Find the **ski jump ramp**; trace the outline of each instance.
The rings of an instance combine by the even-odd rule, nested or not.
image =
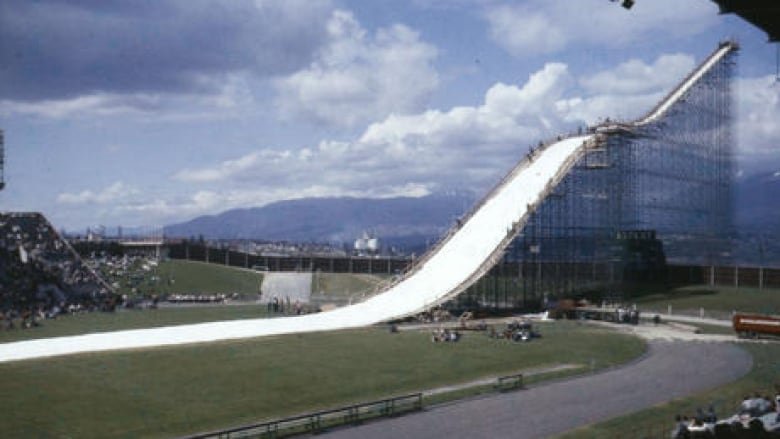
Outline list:
[[[596,145],[599,129],[593,134],[566,138],[540,148],[526,156],[472,211],[469,215],[395,283],[391,284],[383,291],[359,303],[327,312],[291,317],[229,321],[80,335],[0,344],[0,362],[91,352],[164,346],[307,332],[327,331],[361,327],[417,314],[452,298],[473,284],[500,259],[505,248],[521,230],[535,209],[565,176],[587,149]],[[639,126],[658,120],[706,72],[736,46],[725,42],[699,66],[691,75],[644,118],[621,127]]]

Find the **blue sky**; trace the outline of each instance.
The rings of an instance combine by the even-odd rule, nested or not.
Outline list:
[[[0,210],[41,210],[58,227],[76,231],[95,225],[151,226],[162,225],[238,207],[260,206],[277,200],[316,196],[417,196],[456,189],[481,193],[494,184],[534,143],[607,117],[629,119],[643,114],[725,38],[736,38],[741,46],[734,104],[740,172],[780,171],[779,138],[780,84],[775,84],[776,46],[766,43],[768,36],[732,15],[721,15],[710,0],[638,0],[630,12],[607,0],[407,0],[104,1],[6,0],[0,6],[0,123],[6,137],[6,189],[0,193]]]

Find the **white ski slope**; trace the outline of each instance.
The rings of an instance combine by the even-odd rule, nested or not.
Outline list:
[[[577,155],[592,136],[581,136],[566,139],[538,150],[531,161],[522,161],[464,223],[461,227],[400,281],[385,291],[357,304],[322,313],[280,318],[228,321],[51,338],[0,344],[0,362],[29,359],[79,353],[173,345],[294,333],[322,331],[360,327],[417,313],[463,290],[489,261],[493,255],[513,233],[514,223],[525,219],[529,207],[543,199],[556,177],[564,175],[573,164]]]
[[[465,289],[493,264],[503,247],[526,220],[532,205],[541,201],[574,164],[586,141],[592,140],[595,135],[568,138],[537,150],[532,161],[522,161],[486,198],[464,224],[423,259],[397,284],[361,303],[323,313],[293,317],[219,322],[53,338],[0,344],[0,362],[79,353],[183,344],[284,334],[354,328],[415,314],[452,297]],[[738,48],[734,42],[724,42],[677,87],[648,114],[635,122],[601,127],[607,132],[614,128],[646,125],[663,117],[671,106],[680,99],[714,66],[729,53]]]
[[[724,42],[703,62],[677,87],[649,113],[641,119],[633,123],[633,125],[639,126],[648,124],[657,121],[667,112],[670,107],[684,96],[707,72],[727,55],[738,48],[734,42]]]

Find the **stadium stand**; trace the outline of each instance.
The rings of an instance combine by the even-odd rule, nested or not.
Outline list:
[[[21,318],[22,327],[34,326],[39,318],[53,317],[64,312],[86,310],[113,310],[117,304],[118,297],[110,286],[83,262],[79,256],[59,235],[41,213],[7,213],[0,215],[0,308],[6,328],[12,327],[15,318]]]

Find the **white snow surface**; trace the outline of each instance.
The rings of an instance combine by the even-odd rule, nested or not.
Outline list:
[[[674,104],[699,81],[704,74],[705,74],[722,59],[736,47],[730,43],[724,44],[693,71],[691,75],[687,78],[649,114],[634,124],[637,125],[646,125],[656,121],[666,114],[670,107]]]
[[[526,215],[528,206],[539,201],[544,195],[547,184],[570,164],[569,158],[575,155],[592,136],[581,136],[565,139],[539,150],[533,160],[515,169],[502,184],[486,198],[478,210],[434,253],[404,279],[380,293],[360,303],[326,312],[292,317],[227,321],[91,334],[24,341],[0,344],[0,362],[4,362],[69,354],[197,343],[305,332],[325,331],[361,327],[420,312],[448,296],[471,277],[500,245],[513,225]]]
[[[309,272],[265,272],[262,284],[262,296],[261,303],[267,303],[276,298],[282,301],[289,301],[293,303],[297,301],[307,304],[310,300],[313,273]]]

